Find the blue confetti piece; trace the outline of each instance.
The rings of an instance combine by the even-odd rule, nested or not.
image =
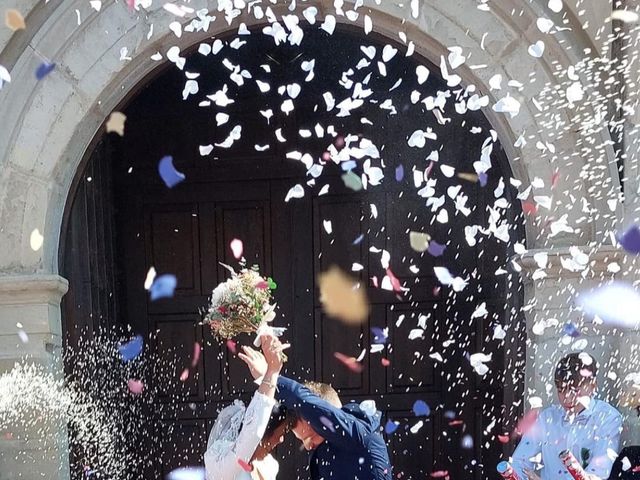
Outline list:
[[[640,228],[636,225],[632,225],[624,232],[618,236],[618,240],[620,244],[626,252],[633,254],[640,254]]]
[[[416,416],[429,416],[431,412],[429,407],[426,402],[425,402],[421,400],[416,400],[413,406],[413,411]]]
[[[437,257],[441,256],[444,252],[446,248],[446,246],[438,243],[434,241],[430,241],[427,249],[428,253],[435,257]]]
[[[150,289],[150,297],[151,301],[163,298],[169,298],[173,297],[175,289],[177,285],[177,280],[175,275],[169,274],[165,274],[158,277],[156,277]]]
[[[393,434],[398,428],[398,424],[397,423],[390,420],[388,420],[385,426],[385,433],[389,434]]]
[[[186,176],[182,173],[176,170],[173,164],[173,156],[164,156],[160,161],[158,166],[158,170],[161,177],[164,182],[168,188],[172,188],[176,185],[185,180]]]
[[[384,344],[387,342],[387,338],[388,338],[383,329],[378,327],[371,327],[371,330],[374,336],[373,343],[376,344]]]
[[[128,362],[134,359],[139,356],[143,349],[144,343],[142,336],[138,335],[128,342],[118,346],[118,350],[120,354],[123,361]]]
[[[335,432],[335,428],[332,422],[328,418],[324,416],[320,416],[319,419],[326,428],[332,432]]]
[[[355,245],[357,245],[361,243],[364,238],[364,234],[361,234],[354,240],[352,244]]]
[[[35,74],[37,79],[41,80],[45,77],[52,71],[53,71],[56,65],[55,63],[51,63],[45,61],[45,62],[41,63],[36,70]]]
[[[566,335],[570,336],[574,338],[578,337],[581,335],[580,331],[576,328],[576,326],[571,323],[568,323],[564,325],[563,330],[563,334]]]
[[[483,172],[478,175],[479,182],[481,186],[481,187],[485,187],[487,184],[488,179],[488,175],[487,174]]]
[[[357,163],[355,161],[351,160],[348,161],[342,162],[341,163],[341,167],[343,171],[350,171],[356,168],[357,167]]]
[[[395,177],[397,182],[401,182],[403,180],[404,176],[404,170],[403,165],[400,165],[396,167],[395,173]]]

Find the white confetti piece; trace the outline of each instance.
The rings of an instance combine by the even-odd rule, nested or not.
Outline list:
[[[543,41],[539,40],[534,44],[529,46],[528,51],[529,55],[530,55],[535,58],[540,58],[543,54],[545,49],[545,45]]]
[[[323,23],[320,28],[325,31],[331,36],[334,32],[336,25],[336,20],[334,16],[332,15],[327,15]]]
[[[33,251],[37,251],[41,249],[43,245],[44,239],[44,238],[40,233],[38,229],[36,228],[31,232],[30,239],[30,246]]]
[[[562,0],[548,0],[548,5],[549,9],[555,13],[559,13],[563,8],[563,4]]]
[[[148,270],[144,284],[144,288],[145,290],[149,290],[153,284],[154,281],[156,276],[156,271],[154,267],[153,266]]]
[[[304,188],[299,184],[297,184],[289,190],[285,198],[285,202],[287,202],[292,198],[299,199],[304,197]]]

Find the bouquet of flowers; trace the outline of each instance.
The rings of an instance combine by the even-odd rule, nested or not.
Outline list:
[[[276,288],[276,283],[270,278],[265,279],[259,273],[257,266],[250,268],[243,268],[237,273],[233,268],[223,264],[232,274],[231,278],[220,284],[213,290],[208,308],[203,321],[210,326],[215,336],[221,339],[230,339],[242,333],[257,333],[258,335],[269,328],[268,323],[275,318],[275,304],[271,304],[272,300],[271,291]]]

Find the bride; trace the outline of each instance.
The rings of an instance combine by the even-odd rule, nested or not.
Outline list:
[[[276,337],[271,335],[261,335],[261,346],[268,368],[248,407],[238,400],[221,411],[216,420],[209,438],[205,458],[206,480],[275,480],[279,469],[278,463],[269,453],[281,443],[289,426],[284,408],[277,406],[274,398],[278,377],[283,365],[282,351],[284,347]],[[249,349],[243,349],[245,353],[241,357],[252,354]]]

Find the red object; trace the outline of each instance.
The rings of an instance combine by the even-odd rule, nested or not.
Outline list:
[[[236,342],[232,340],[227,340],[226,344],[228,349],[234,354],[236,354],[237,349]]]
[[[253,467],[242,459],[238,458],[237,461],[237,462],[241,467],[244,470],[249,473],[253,470]]]
[[[339,352],[334,352],[334,356],[348,368],[355,373],[361,373],[363,369],[363,366],[357,362],[356,358],[348,356]]]
[[[559,455],[560,459],[573,479],[578,480],[588,480],[587,474],[583,469],[578,461],[572,453],[568,450],[563,450]]]
[[[382,358],[381,360],[381,364],[385,367],[389,366],[391,362],[386,358]]]

